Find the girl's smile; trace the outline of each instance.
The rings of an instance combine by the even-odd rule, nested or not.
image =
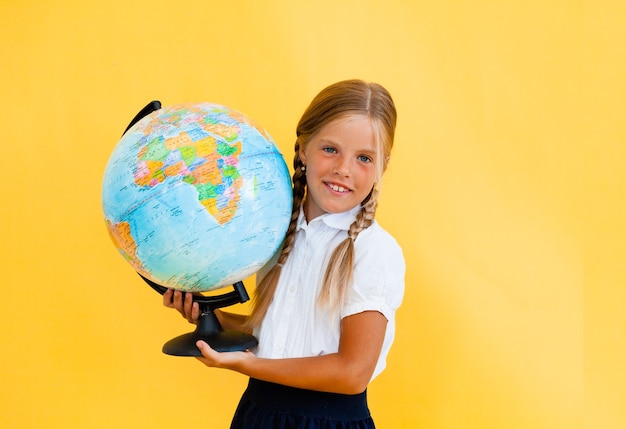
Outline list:
[[[328,183],[327,186],[333,190],[333,191],[341,193],[345,192],[349,192],[349,190],[339,185]]]
[[[339,213],[347,211],[359,205],[367,196],[374,185],[376,170],[376,147],[371,119],[360,115],[337,119],[330,122],[311,138],[306,147],[300,149],[300,158],[306,167],[307,193],[304,208],[308,222],[323,213]]]

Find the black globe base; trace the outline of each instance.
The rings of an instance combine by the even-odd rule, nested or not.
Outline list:
[[[223,330],[214,312],[209,311],[202,314],[199,319],[195,331],[176,337],[166,343],[163,347],[163,353],[174,356],[201,356],[201,352],[196,345],[197,340],[203,340],[209,344],[212,348],[219,352],[243,351],[254,348],[258,345],[257,339],[253,336],[239,331],[227,330]]]
[[[243,351],[254,348],[258,345],[258,340],[253,336],[243,332],[231,330],[224,330],[214,312],[217,309],[248,301],[249,297],[242,280],[232,285],[233,291],[221,295],[211,296],[193,295],[193,301],[199,304],[200,314],[195,331],[176,337],[165,344],[162,349],[165,354],[176,356],[202,356],[196,345],[197,340],[203,340],[218,352]],[[166,292],[166,288],[139,274],[142,279],[152,288],[162,295]],[[186,293],[183,291],[183,300]]]

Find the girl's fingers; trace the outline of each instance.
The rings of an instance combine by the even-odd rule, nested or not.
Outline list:
[[[180,291],[176,290],[174,291],[173,300],[173,304],[174,308],[182,314],[184,315],[183,301],[182,294]]]
[[[186,293],[184,299],[184,311],[183,315],[190,323],[194,323],[194,308],[193,297],[191,293]]]
[[[193,301],[193,293],[184,293],[178,290],[168,289],[163,295],[163,305],[169,308],[174,308],[186,319],[191,323],[197,323],[200,313],[199,304]]]
[[[200,340],[195,343],[203,356],[196,358],[206,365],[211,367],[216,366],[216,362],[220,354],[210,347],[205,341]]]
[[[198,319],[199,319],[200,313],[199,305],[197,302],[193,302],[192,307],[192,318],[191,323],[197,323]]]
[[[169,308],[173,308],[173,290],[171,289],[167,289],[167,290],[163,295],[163,305]]]

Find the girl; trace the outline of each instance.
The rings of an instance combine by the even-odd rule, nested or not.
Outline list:
[[[233,370],[251,377],[236,412],[230,428],[373,428],[374,424],[367,407],[366,387],[383,369],[395,332],[394,315],[403,298],[405,265],[401,250],[394,239],[374,220],[380,181],[388,163],[396,125],[396,111],[391,96],[381,85],[349,79],[327,87],[316,96],[301,118],[296,131],[293,183],[293,214],[282,249],[257,277],[257,289],[251,316],[244,316],[218,311],[218,316],[224,328],[254,332],[260,342],[256,351],[218,353],[201,340],[197,345],[203,355],[198,359],[208,366]],[[189,293],[183,300],[181,292],[168,290],[163,297],[164,305],[176,309],[193,324],[198,320],[199,309]]]

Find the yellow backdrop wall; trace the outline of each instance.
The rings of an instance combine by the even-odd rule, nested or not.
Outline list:
[[[237,374],[207,369],[194,360],[162,355],[161,343],[191,328],[176,315],[162,307],[158,296],[142,284],[110,244],[101,215],[100,188],[104,166],[124,127],[144,103],[157,98],[165,104],[193,101],[221,102],[248,114],[268,129],[290,160],[296,121],[314,94],[331,82],[354,77],[380,82],[390,89],[400,110],[396,144],[386,179],[378,219],[403,245],[408,266],[406,298],[398,316],[398,335],[385,372],[369,386],[370,407],[380,428],[622,428],[626,426],[626,317],[622,309],[626,300],[626,163],[625,5],[623,1],[422,1],[210,2],[3,0],[0,4],[0,88],[2,287],[0,306],[0,428],[119,428],[226,427],[247,379]]]

